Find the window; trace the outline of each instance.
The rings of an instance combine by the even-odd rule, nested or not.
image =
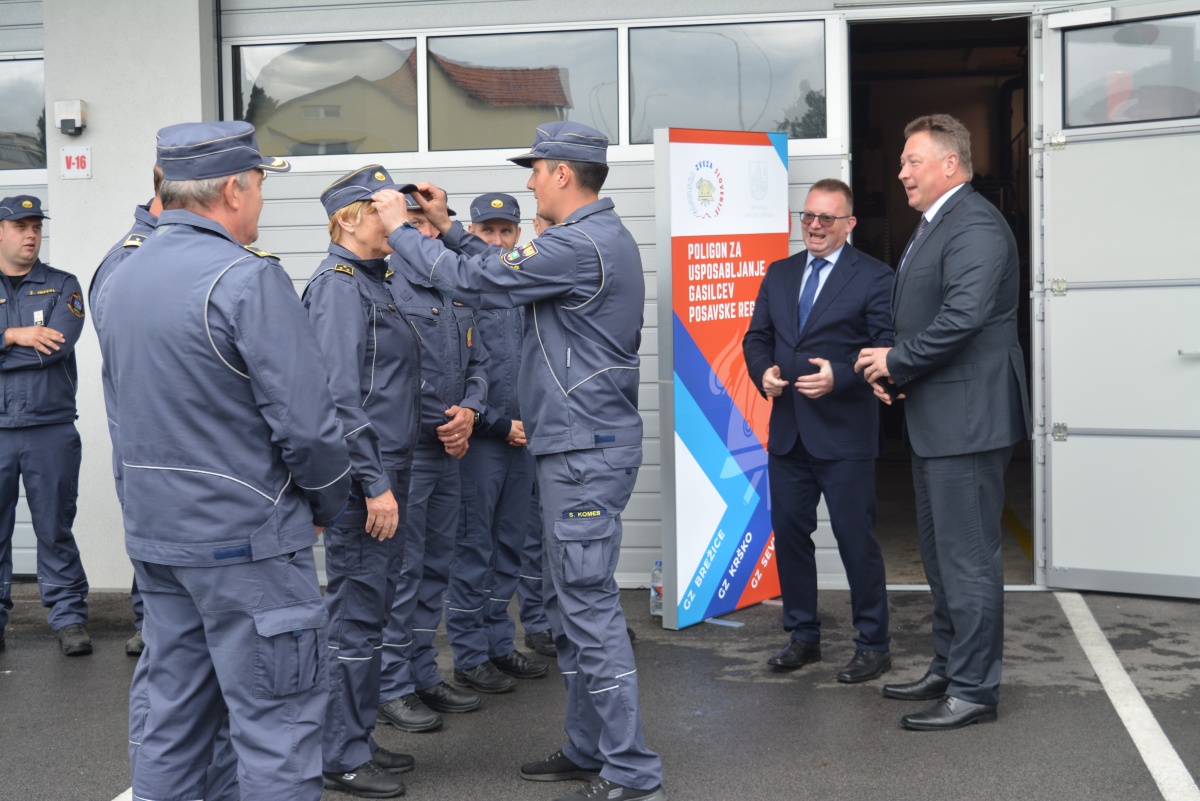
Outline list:
[[[42,60],[21,60],[17,61],[0,61],[0,169],[46,169],[46,129],[44,69]]]
[[[1066,125],[1072,127],[1184,118],[1200,116],[1200,14],[1072,30],[1064,34],[1065,110]]]
[[[271,156],[397,152],[417,150],[416,40],[398,39],[292,45],[243,46],[235,48],[235,118],[254,123],[261,152]]]
[[[786,131],[793,140],[826,137],[824,25],[819,21],[630,29],[630,91],[631,139],[633,143],[652,143],[654,128],[685,127],[747,131],[753,130]]]
[[[617,140],[617,42],[615,30],[445,37],[430,38],[428,44],[429,145],[431,150],[529,147],[534,126],[553,120],[573,120],[600,130],[615,144]]]

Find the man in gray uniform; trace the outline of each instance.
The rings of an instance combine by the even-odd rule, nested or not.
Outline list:
[[[638,247],[614,211],[612,200],[597,197],[607,174],[607,138],[593,129],[568,121],[539,125],[531,152],[510,160],[534,170],[528,182],[542,212],[558,224],[530,243],[505,253],[468,234],[445,213],[445,192],[430,184],[418,184],[419,199],[430,221],[443,235],[442,241],[429,240],[407,224],[403,197],[386,191],[375,197],[385,227],[395,227],[388,240],[407,268],[471,306],[500,309],[528,304],[519,390],[530,452],[535,456],[552,590],[545,599],[567,688],[566,732],[569,741],[549,758],[522,766],[521,777],[531,780],[591,779],[591,783],[564,799],[601,798],[611,801],[662,801],[662,760],[645,746],[639,711],[636,668],[614,577],[622,537],[621,514],[631,494],[641,461],[642,423],[637,407],[644,282]]]
[[[321,729],[327,703],[325,617],[311,549],[318,533],[342,514],[350,488],[349,459],[318,342],[290,280],[274,256],[248,247],[257,237],[265,172],[289,169],[287,162],[262,160],[251,124],[240,122],[175,124],[159,132],[158,159],[164,171],[162,215],[155,233],[112,275],[103,292],[102,352],[114,385],[113,409],[122,464],[126,545],[144,601],[148,702],[138,756],[132,763],[134,799],[202,798],[208,756],[221,723],[221,700],[228,707],[242,801],[293,798],[315,801],[322,796]]]
[[[0,465],[0,650],[5,650],[4,628],[13,605],[11,598],[12,557],[11,548],[19,486],[23,477],[37,545],[37,569],[40,597],[66,656],[92,654],[93,647],[86,630],[88,584],[73,533],[82,445],[75,426],[77,373],[74,349],[84,324],[84,307],[80,286],[75,276],[42,263],[39,258],[44,215],[39,198],[23,195],[0,200]]]
[[[515,626],[507,610],[519,578],[525,541],[531,528],[541,532],[537,517],[533,457],[529,454],[516,391],[525,314],[522,308],[479,310],[475,315],[481,340],[486,343],[489,355],[488,404],[460,466],[463,508],[446,600],[446,625],[454,655],[455,681],[482,692],[508,691],[514,687],[513,679],[541,678],[548,673],[548,664],[528,658],[514,647]],[[478,196],[471,204],[471,232],[488,243],[510,251],[519,239],[520,209],[511,195],[495,193]]]

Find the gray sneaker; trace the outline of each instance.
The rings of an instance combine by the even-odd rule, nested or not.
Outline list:
[[[661,785],[649,790],[640,790],[619,785],[607,779],[598,777],[590,783],[565,796],[561,797],[555,801],[581,801],[585,799],[589,801],[667,801],[666,789]]]
[[[58,630],[56,634],[63,652],[67,656],[73,656],[88,655],[93,653],[93,647],[92,642],[84,626],[80,624],[70,624]]]

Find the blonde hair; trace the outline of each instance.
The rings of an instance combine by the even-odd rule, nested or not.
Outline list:
[[[377,213],[370,198],[353,202],[337,211],[329,217],[329,233],[331,242],[339,243],[343,233],[340,222],[346,222],[355,224],[360,223],[364,214]]]

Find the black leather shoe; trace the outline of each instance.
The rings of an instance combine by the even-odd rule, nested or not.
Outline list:
[[[788,645],[768,660],[768,665],[777,668],[789,670],[799,668],[809,663],[822,661],[820,645],[794,639],[789,641]]]
[[[882,693],[884,697],[900,700],[936,700],[941,698],[945,695],[950,683],[948,678],[927,672],[921,679],[913,682],[883,685]]]
[[[546,676],[549,667],[546,663],[529,658],[515,650],[504,656],[490,660],[492,665],[504,673],[518,679],[534,679]]]
[[[414,733],[428,732],[440,728],[443,722],[441,716],[426,706],[416,694],[409,694],[398,698],[391,699],[380,706],[378,715],[379,719],[403,731]]]
[[[58,630],[56,634],[64,654],[70,656],[88,655],[93,653],[93,647],[92,642],[84,626],[80,624],[70,624]]]
[[[557,654],[554,642],[553,633],[549,628],[543,631],[532,633],[526,632],[524,640],[526,647],[531,649],[540,655],[548,657],[556,657]]]
[[[991,722],[997,719],[997,705],[976,704],[950,696],[946,696],[931,708],[918,713],[907,715],[902,718],[902,725],[908,729],[926,731],[954,730],[974,723]]]
[[[892,668],[892,663],[889,652],[883,651],[875,651],[858,649],[851,660],[836,676],[837,681],[843,683],[859,683],[876,679]]]
[[[560,781],[578,779],[589,781],[599,777],[599,768],[589,769],[581,767],[565,756],[560,749],[545,759],[524,764],[520,767],[520,775],[522,779],[533,781]]]
[[[457,689],[443,681],[437,685],[422,690],[418,690],[416,694],[425,705],[436,712],[451,713],[462,713],[476,710],[480,705],[480,697],[474,693]]]
[[[415,760],[412,755],[395,752],[380,747],[373,751],[371,761],[383,771],[390,774],[398,774],[408,772],[415,768]]]
[[[453,673],[455,682],[483,693],[495,694],[510,692],[516,688],[516,683],[511,677],[504,674],[494,665],[489,661],[485,661],[474,667],[466,670],[454,669]]]
[[[381,770],[374,762],[369,761],[352,770],[343,772],[323,772],[324,789],[338,790],[357,796],[369,798],[392,798],[405,794],[405,784],[398,778]]]

